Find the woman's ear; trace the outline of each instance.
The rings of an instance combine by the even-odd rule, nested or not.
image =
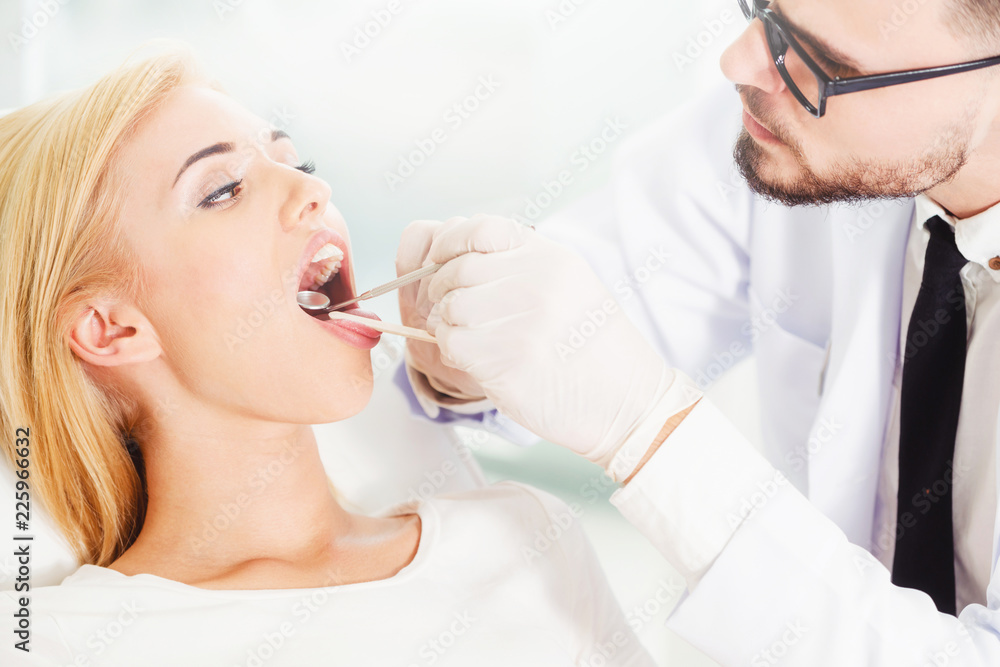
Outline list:
[[[69,334],[69,345],[80,359],[93,365],[110,367],[153,360],[161,354],[162,350],[159,340],[151,324],[141,312],[132,306],[107,300],[101,300],[88,304],[77,316]]]

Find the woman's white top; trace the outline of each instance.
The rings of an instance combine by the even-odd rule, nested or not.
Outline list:
[[[207,590],[149,574],[129,576],[107,568],[84,564],[60,584],[31,590],[31,653],[14,650],[8,633],[0,647],[0,664],[32,666],[259,667],[337,665],[360,667],[492,666],[553,667],[585,665],[656,666],[625,619],[572,507],[550,494],[519,482],[503,481],[484,488],[411,501],[382,514],[419,513],[422,532],[414,559],[389,579],[319,588],[258,590]],[[9,634],[10,614],[19,594],[8,590],[0,596]]]

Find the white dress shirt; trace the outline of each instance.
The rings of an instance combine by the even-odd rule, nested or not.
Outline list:
[[[968,339],[967,355],[953,463],[953,520],[957,611],[972,603],[986,604],[986,592],[991,572],[992,539],[996,508],[995,437],[995,415],[1000,405],[1000,385],[995,374],[1000,365],[1000,309],[996,306],[1000,297],[1000,270],[990,268],[990,260],[1000,255],[1000,205],[975,216],[960,220],[953,217],[926,195],[916,197],[915,229],[910,234],[906,252],[899,354],[894,382],[893,410],[888,427],[880,472],[879,499],[872,552],[891,571],[896,543],[900,397],[903,358],[909,321],[922,278],[925,253],[930,235],[924,224],[932,217],[939,216],[955,229],[957,248],[968,261],[960,273],[965,295]]]

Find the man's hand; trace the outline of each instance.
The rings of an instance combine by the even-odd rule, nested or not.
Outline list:
[[[432,389],[438,392],[436,403],[482,400],[486,395],[478,382],[469,374],[442,364],[439,346],[407,338],[405,359],[408,366],[413,370],[424,375]],[[454,218],[444,222],[421,220],[413,222],[403,231],[395,260],[397,276],[402,276],[432,263],[427,258],[428,250],[436,235],[445,229],[465,220],[465,218]],[[433,305],[426,297],[430,277],[403,287],[398,292],[399,305],[402,323],[407,326],[425,329],[427,317]]]
[[[425,326],[438,338],[441,363],[469,375],[501,412],[541,437],[563,446],[606,468],[623,444],[640,444],[644,453],[668,417],[681,411],[698,399],[672,390],[675,374],[640,334],[586,262],[570,250],[513,221],[483,216],[440,227],[432,237],[423,264],[444,263],[443,267],[427,279],[426,298],[433,305]]]

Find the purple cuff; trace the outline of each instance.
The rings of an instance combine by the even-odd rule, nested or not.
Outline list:
[[[405,363],[403,363],[398,366],[393,379],[394,383],[401,389],[407,399],[412,413],[419,417],[438,423],[444,423],[462,422],[483,425],[486,412],[472,414],[462,414],[454,412],[442,407],[437,417],[432,419],[425,413],[418,400],[410,383]]]

